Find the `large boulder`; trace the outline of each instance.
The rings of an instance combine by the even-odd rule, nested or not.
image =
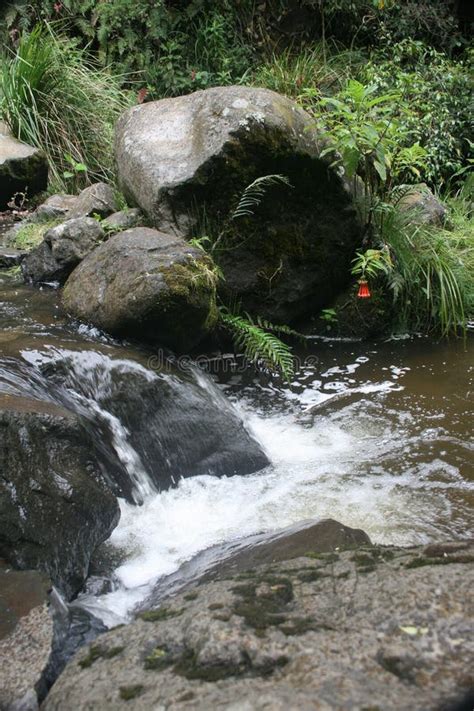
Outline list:
[[[241,300],[245,310],[278,321],[291,321],[305,314],[317,312],[335,296],[347,282],[352,258],[360,239],[360,229],[349,186],[340,171],[330,167],[330,159],[319,157],[324,144],[316,131],[313,118],[289,99],[268,90],[245,87],[217,87],[180,97],[142,104],[126,111],[119,120],[116,131],[115,149],[119,184],[129,201],[139,205],[159,229],[190,237],[198,232],[220,240],[213,254],[224,272],[226,296]],[[245,188],[260,176],[284,175],[292,187],[279,183],[267,188],[259,206],[250,206],[252,214],[229,220]]]
[[[195,345],[215,324],[217,316],[215,297],[215,276],[211,260],[200,250],[191,246],[180,238],[147,228],[134,228],[114,236],[91,253],[72,273],[65,286],[62,299],[65,310],[72,316],[100,327],[114,335],[135,338],[183,352]]]
[[[22,270],[25,280],[36,284],[41,283],[56,282],[63,283],[78,264],[88,254],[104,239],[105,233],[98,221],[90,217],[80,217],[67,220],[53,227],[45,232],[42,242],[27,255],[22,264]]]
[[[430,710],[472,708],[474,637],[472,590],[474,583],[474,550],[472,542],[405,549],[369,546],[353,551],[319,553],[312,550],[293,560],[257,566],[198,586],[193,592],[180,594],[158,610],[145,611],[131,625],[115,628],[79,652],[53,687],[42,708],[46,711],[131,709],[138,711],[160,708],[200,711],[212,709],[332,711],[336,709]]]
[[[0,121],[0,210],[4,209],[16,192],[28,192],[29,196],[45,189],[47,185],[48,175],[48,168],[46,159],[43,153],[37,149],[14,138],[6,125]]]
[[[7,395],[2,395],[0,403],[0,472],[0,518],[2,522],[0,533],[0,555],[19,568],[35,568],[46,572],[57,587],[69,598],[80,588],[87,574],[90,557],[95,548],[109,536],[119,519],[118,501],[106,485],[94,453],[93,443],[79,417],[55,404]]]

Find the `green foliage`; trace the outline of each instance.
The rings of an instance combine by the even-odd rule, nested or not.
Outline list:
[[[294,373],[293,358],[290,347],[274,335],[275,332],[296,335],[300,335],[285,326],[278,326],[261,319],[254,320],[247,314],[243,316],[229,313],[227,309],[220,308],[220,322],[231,334],[236,348],[242,350],[245,357],[252,363],[256,364],[260,362],[269,370],[281,372],[285,380],[289,383]]]
[[[302,0],[302,4],[312,8],[313,14],[308,16],[307,35],[321,34],[353,47],[361,46],[383,48],[392,43],[408,38],[426,42],[443,51],[450,53],[460,48],[468,41],[463,32],[455,11],[455,0]]]
[[[375,96],[394,93],[400,97],[398,104],[393,106],[399,129],[397,140],[399,147],[405,149],[413,145],[420,145],[425,152],[418,167],[419,178],[430,184],[439,186],[464,169],[471,147],[468,138],[472,133],[472,80],[468,63],[472,56],[455,61],[420,42],[405,40],[390,47],[388,53],[375,53],[360,74],[361,80],[374,87]],[[400,165],[400,173],[406,177],[406,166]]]
[[[411,146],[398,158],[404,137],[404,129],[398,117],[404,113],[405,108],[400,102],[400,95],[395,93],[387,94],[378,93],[375,85],[365,85],[351,78],[347,83],[343,90],[335,96],[322,99],[320,104],[326,111],[321,116],[329,146],[320,155],[335,154],[334,164],[342,164],[348,177],[353,178],[358,173],[363,177],[366,195],[377,190],[383,190],[389,187],[393,174],[397,172],[397,165],[405,169],[409,160],[409,169],[419,176],[419,169],[424,157],[424,150],[418,145]]]
[[[15,231],[13,239],[9,240],[9,246],[21,250],[29,250],[38,245],[43,241],[44,236],[47,231],[58,224],[59,220],[50,220],[45,222],[34,222],[25,224]]]
[[[380,249],[368,249],[364,252],[358,252],[353,260],[353,266],[351,270],[352,274],[363,279],[375,278],[383,274],[387,275],[393,270],[393,264],[388,247]]]
[[[277,185],[292,187],[287,177],[281,175],[273,174],[259,177],[246,187],[240,197],[235,208],[228,218],[224,220],[219,229],[215,229],[208,221],[206,214],[201,221],[201,232],[207,232],[209,236],[203,236],[193,239],[193,245],[206,249],[212,254],[225,250],[237,248],[242,242],[235,239],[235,231],[231,228],[231,224],[241,219],[251,217],[261,203],[270,187]]]
[[[229,0],[190,0],[185,3],[172,3],[165,0],[115,0],[111,2],[98,2],[94,0],[62,0],[61,4],[52,0],[33,0],[29,3],[17,0],[11,4],[5,16],[9,32],[14,33],[19,28],[30,28],[38,21],[62,21],[69,36],[76,38],[81,47],[93,50],[102,66],[111,66],[127,83],[147,85],[151,99],[177,95],[214,85],[236,83],[249,67],[254,50],[242,40],[243,32],[239,31],[247,5],[251,16],[251,3],[247,0],[238,7]]]
[[[0,116],[10,127],[15,136],[43,150],[48,158],[51,179],[60,187],[64,187],[64,173],[70,172],[71,161],[79,173],[85,173],[80,166],[87,166],[87,176],[90,180],[111,179],[113,174],[112,142],[114,121],[127,105],[127,97],[120,89],[118,80],[93,62],[89,55],[63,36],[57,34],[51,26],[37,25],[30,34],[23,34],[15,52],[4,56],[1,61]]]

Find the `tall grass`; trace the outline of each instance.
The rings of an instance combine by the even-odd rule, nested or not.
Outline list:
[[[358,53],[340,50],[334,45],[329,46],[320,41],[309,48],[288,48],[276,54],[269,56],[267,60],[250,75],[245,75],[244,80],[256,86],[262,86],[298,100],[305,105],[310,104],[314,98],[322,93],[330,93],[338,91],[345,82],[356,70],[362,60]]]
[[[59,187],[64,187],[64,172],[70,170],[72,161],[87,166],[87,176],[90,181],[101,179],[111,180],[113,173],[113,157],[112,150],[113,126],[119,114],[128,104],[127,94],[121,90],[119,79],[97,65],[86,51],[58,33],[50,25],[38,25],[28,34],[22,35],[15,53],[3,55],[0,60],[0,116],[9,126],[16,137],[44,151],[48,159],[51,180]]]
[[[445,336],[465,330],[467,321],[474,316],[474,235],[466,204],[461,200],[452,199],[450,204],[456,208],[452,213],[455,217],[449,229],[416,225],[411,222],[410,216],[393,205],[382,204],[381,209],[375,209],[375,220],[383,246],[388,246],[393,262],[393,268],[388,276],[388,285],[393,292],[395,317],[399,328],[426,332],[433,331]]]

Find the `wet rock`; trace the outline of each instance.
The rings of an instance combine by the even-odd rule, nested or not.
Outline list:
[[[112,214],[103,221],[102,226],[108,233],[112,234],[139,226],[144,221],[144,216],[141,210],[137,208],[132,208],[120,211]]]
[[[16,571],[0,566],[0,708],[4,711],[36,711],[38,707],[38,698],[37,693],[42,684],[43,671],[47,665],[53,642],[53,621],[48,609],[49,598],[48,594],[52,584],[45,575],[36,571]]]
[[[0,555],[19,568],[35,568],[46,572],[68,599],[79,589],[87,574],[90,557],[94,549],[109,536],[119,519],[119,511],[117,501],[106,485],[99,465],[95,457],[93,444],[79,417],[57,405],[3,394],[0,401],[0,472],[0,516],[2,523],[0,534]]]
[[[288,322],[307,314],[316,313],[348,283],[351,259],[360,239],[358,220],[349,187],[340,172],[330,167],[330,158],[319,158],[324,143],[315,130],[314,119],[289,99],[266,89],[233,86],[212,88],[181,97],[146,103],[126,111],[117,124],[115,147],[119,184],[129,201],[140,206],[158,229],[189,237],[201,229],[199,213],[206,214],[206,228],[217,234],[227,224],[214,255],[224,273],[223,289],[227,298],[231,296],[242,302],[244,310],[278,321]],[[259,177],[276,174],[286,176],[291,184],[268,187],[259,206],[252,207],[250,214],[228,222],[245,188]]]
[[[248,474],[267,466],[270,462],[261,447],[246,429],[239,415],[222,394],[201,386],[192,375],[176,371],[162,372],[163,364],[158,357],[151,358],[148,369],[132,362],[117,361],[95,354],[92,359],[59,358],[51,365],[45,365],[44,374],[71,402],[71,392],[79,389],[85,398],[78,404],[90,421],[91,429],[104,446],[104,456],[111,470],[110,457],[114,447],[131,448],[130,456],[138,457],[132,466],[136,476],[142,468],[143,474],[159,491],[178,484],[180,478],[199,475],[227,476]],[[140,494],[128,473],[113,466],[114,483],[109,478],[109,484],[117,494],[137,503],[141,502]],[[95,404],[92,408],[86,404],[91,401]]]
[[[0,268],[10,268],[16,266],[18,266],[24,257],[26,252],[19,250],[11,248],[5,247],[0,247]]]
[[[23,260],[22,271],[25,281],[37,284],[58,284],[62,276],[62,269],[54,258],[50,247],[46,242],[42,241],[38,246],[34,248],[28,253],[27,258]]]
[[[88,254],[104,239],[105,233],[98,221],[89,217],[82,217],[68,220],[46,231],[42,242],[27,255],[22,265],[22,271],[26,280],[33,283],[56,282],[63,283],[78,264]]]
[[[0,210],[4,208],[16,192],[23,192],[27,191],[30,196],[45,189],[47,185],[48,169],[46,158],[41,151],[14,138],[6,125],[0,121]]]
[[[217,317],[215,298],[215,279],[211,261],[202,251],[189,245],[182,239],[147,228],[135,228],[114,236],[91,253],[69,277],[63,292],[63,306],[70,315],[104,329],[114,335],[130,337],[171,348],[181,352],[186,351],[199,342],[215,324]]]
[[[398,207],[410,217],[410,221],[414,224],[423,225],[430,225],[438,227],[442,227],[445,223],[448,212],[446,208],[435,196],[425,183],[412,186],[400,186],[400,190],[406,189],[407,192],[398,203]]]
[[[468,697],[473,684],[474,638],[472,587],[474,580],[474,546],[468,542],[463,550],[427,561],[423,548],[408,549],[366,546],[355,551],[324,553],[308,551],[304,557],[254,567],[237,575],[202,584],[192,592],[176,596],[160,609],[142,613],[131,625],[111,630],[75,656],[46,699],[44,711],[62,711],[66,708],[135,709],[166,708],[193,709],[297,709],[316,711],[377,709],[387,711],[453,708]]]

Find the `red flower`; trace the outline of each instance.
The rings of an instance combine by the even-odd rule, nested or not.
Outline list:
[[[53,6],[56,13],[57,14],[59,14],[63,7],[61,2],[56,2]]]
[[[369,298],[371,297],[371,293],[366,280],[360,280],[359,283],[359,289],[357,295],[358,298]]]
[[[142,104],[148,94],[148,89],[147,87],[143,87],[138,91],[137,98],[137,103]]]

